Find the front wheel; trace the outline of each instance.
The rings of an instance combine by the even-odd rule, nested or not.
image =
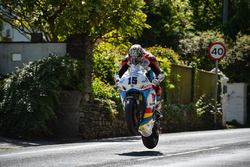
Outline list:
[[[152,149],[157,146],[159,139],[159,132],[160,134],[159,129],[157,126],[158,125],[154,125],[153,129],[152,130],[152,134],[148,137],[141,136],[142,138],[142,139],[144,146],[150,149]]]
[[[132,135],[139,135],[138,130],[138,124],[139,124],[137,116],[136,107],[136,101],[133,99],[128,99],[126,103],[125,110],[125,116],[127,127],[129,131]]]

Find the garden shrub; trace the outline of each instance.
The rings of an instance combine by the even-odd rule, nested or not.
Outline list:
[[[7,76],[0,75],[0,103],[3,99],[4,94],[2,93],[4,93],[3,88],[4,84],[4,80],[6,77]]]
[[[61,90],[78,90],[83,91],[84,86],[82,85],[83,81],[83,67],[81,63],[76,60],[71,59],[67,57],[51,57],[51,56],[38,61],[27,64],[22,68],[21,68],[9,75],[9,77],[4,80],[3,89],[3,98],[0,103],[0,128],[1,134],[12,136],[33,137],[47,135],[52,133],[48,128],[48,124],[51,119],[56,120],[56,115],[54,108],[58,101],[58,98]]]
[[[114,86],[110,85],[109,84],[104,82],[99,78],[94,78],[92,82],[92,89],[94,97],[96,97],[104,99],[109,99],[117,101],[119,100],[119,96],[118,92],[115,88]]]
[[[93,70],[94,78],[98,78],[102,81],[111,85],[114,85],[114,75],[118,69],[120,62],[124,56],[123,54],[122,56],[122,51],[113,45],[109,43],[101,42],[95,47],[93,56]]]
[[[163,70],[167,78],[169,75],[171,71],[171,63],[176,64],[182,64],[182,61],[180,59],[178,54],[171,49],[167,48],[164,48],[159,46],[156,46],[152,47],[146,48],[148,51],[152,53],[156,57],[160,64],[161,69]]]
[[[147,48],[146,47],[147,50],[157,57],[157,59],[164,59],[166,58],[170,63],[177,64],[183,64],[182,60],[180,58],[179,54],[177,53],[173,50],[169,48],[165,48],[160,46],[155,46]]]
[[[209,58],[208,55],[208,49],[211,42],[220,42],[225,43],[224,36],[220,32],[216,31],[205,31],[203,32],[197,32],[195,33],[191,32],[185,33],[181,39],[179,41],[178,52],[181,56],[181,58],[185,63],[186,65],[190,65],[193,63],[197,64],[198,69],[210,70],[209,71],[213,68],[214,68],[214,61]]]
[[[184,131],[199,130],[200,126],[200,120],[195,111],[193,107],[193,104],[171,104],[167,102],[165,102],[164,104],[163,102],[163,107],[162,111],[164,115],[162,122],[161,120],[161,124],[163,131],[164,132],[177,132]]]
[[[112,114],[117,113],[117,107],[120,108],[121,104],[118,90],[116,89],[114,81],[114,76],[116,73],[119,67],[119,65],[122,59],[125,55],[126,54],[124,51],[125,46],[121,45],[117,47],[107,42],[100,42],[95,48],[93,53],[93,68],[92,87],[93,97],[97,100],[101,101],[107,105],[109,109],[109,110]]]
[[[162,112],[164,115],[163,119],[161,121],[161,125],[164,133],[165,132],[178,132],[183,131],[204,130],[218,128],[222,128],[222,114],[221,109],[219,103],[218,106],[218,111],[215,111],[214,100],[210,99],[209,99],[205,96],[201,96],[196,102],[188,104],[171,104],[167,102],[164,102],[163,105]],[[215,117],[216,119],[216,125],[215,122]],[[216,113],[216,118],[215,116]]]
[[[170,76],[169,78],[171,71],[171,64],[183,64],[182,60],[180,60],[180,58],[178,54],[173,50],[168,48],[164,48],[160,46],[154,46],[152,47],[146,48],[148,51],[152,53],[156,57],[160,64],[161,69],[163,70],[165,75],[165,79],[162,83],[161,85],[163,86],[163,95],[162,95],[165,100],[166,100],[167,96],[166,94],[168,90],[174,88],[174,83],[171,83],[170,80]]]
[[[215,100],[213,99],[209,99],[204,95],[200,97],[194,105],[194,109],[201,120],[202,123],[201,128],[204,129],[209,129],[218,128],[222,126],[222,116],[221,105],[216,103],[216,107],[215,107]],[[217,106],[217,108],[217,111],[216,109]]]
[[[250,35],[246,35],[238,34],[236,38],[236,40],[232,45],[232,47],[228,50],[227,54],[223,60],[221,62],[223,70],[223,71],[226,75],[226,76],[230,78],[230,82],[244,82],[248,84],[250,84],[250,78],[245,76],[250,76]]]

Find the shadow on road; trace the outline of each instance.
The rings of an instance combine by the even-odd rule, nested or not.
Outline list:
[[[131,152],[119,154],[117,155],[124,156],[131,156],[135,157],[146,156],[160,156],[164,154],[158,151],[140,151],[138,152]]]

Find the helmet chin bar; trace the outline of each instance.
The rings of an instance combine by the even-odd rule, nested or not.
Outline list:
[[[137,65],[135,64],[139,64],[141,62],[142,58],[143,57],[139,56],[137,57],[131,57],[131,63]]]
[[[133,59],[131,61],[132,64],[136,65],[137,63],[137,61]]]

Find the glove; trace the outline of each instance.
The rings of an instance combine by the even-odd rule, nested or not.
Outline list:
[[[119,81],[120,80],[119,75],[115,75],[114,78],[115,84],[117,85]]]
[[[165,76],[164,74],[160,74],[156,77],[158,78],[153,79],[152,82],[154,85],[159,85],[161,81],[162,82],[164,80]]]
[[[161,82],[165,79],[165,75],[161,73],[161,74],[158,75],[157,78],[159,81],[160,82]]]
[[[153,79],[152,82],[154,85],[158,85],[159,84],[159,80],[157,79]]]

